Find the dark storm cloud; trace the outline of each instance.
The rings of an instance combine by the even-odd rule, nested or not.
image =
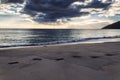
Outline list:
[[[33,17],[37,15],[38,19],[37,17],[37,21],[39,21],[39,19],[42,19],[46,21],[55,21],[60,18],[67,18],[81,16],[85,15],[90,14],[89,10],[88,12],[80,12],[81,9],[88,8],[95,8],[95,9],[97,8],[106,9],[111,5],[110,0],[109,0],[105,3],[102,2],[102,0],[90,0],[92,1],[88,0],[26,0],[26,4],[24,10],[27,11],[29,10],[30,11],[35,11],[44,13],[44,17],[42,14],[42,18],[40,13],[40,15],[36,14],[32,15]],[[72,5],[77,8],[72,8],[71,4],[75,3],[73,2],[80,2],[83,4],[81,5]],[[29,12],[30,16],[32,14]],[[89,1],[88,3],[86,2]],[[85,4],[87,5],[84,5]]]
[[[87,8],[104,8],[108,7],[111,3],[101,3],[103,2],[98,0],[94,0],[86,6],[84,7]]]
[[[90,14],[87,12],[81,12],[77,13],[71,12],[70,14],[66,12],[64,13],[57,12],[59,13],[55,12],[52,12],[54,13],[46,13],[43,15],[39,15],[36,17],[34,17],[34,20],[38,22],[54,22],[58,19],[62,19],[60,20],[63,21],[69,20],[70,17],[74,17]]]
[[[80,1],[84,2],[84,0],[26,0],[26,4],[25,8],[28,9],[38,11],[39,11],[43,10],[41,11],[46,10],[44,11],[51,10],[58,10],[56,9],[60,10],[58,9],[64,9],[71,5],[73,2]]]
[[[23,3],[25,1],[23,0],[0,0],[1,3]]]
[[[20,12],[31,15],[31,18],[36,21],[40,22],[43,21],[47,22],[48,21],[56,21],[62,19],[66,20],[65,19],[69,20],[73,17],[79,17],[80,19],[81,15],[83,18],[85,15],[92,16],[95,14],[95,15],[100,16],[105,16],[110,17],[108,16],[113,16],[120,13],[120,1],[118,0],[0,0],[0,3],[23,3],[24,1],[24,4],[18,4],[16,5],[20,5],[22,7],[17,6],[15,7],[16,4],[15,4],[10,6],[11,8],[11,9],[8,7],[4,6],[5,9],[8,9],[4,11],[7,11],[12,10],[13,12],[13,9],[15,13],[20,11],[18,10],[20,10],[21,8],[22,12],[21,10]],[[15,9],[17,10],[14,10]]]
[[[25,7],[25,11],[29,10],[34,11],[41,12],[44,14],[40,15],[42,14],[38,15],[37,13],[33,15],[32,13],[32,15],[36,21],[40,21],[41,23],[41,19],[43,21],[55,21],[60,18],[64,18],[63,17],[65,18],[78,16],[83,15],[89,14],[85,12],[83,13],[84,12],[80,12],[76,9],[72,9],[68,8],[73,2],[78,1],[78,0],[27,0],[26,3]],[[81,1],[83,2],[85,0],[79,0]],[[30,11],[29,13],[27,12],[29,14],[31,15]],[[37,18],[36,16],[37,14]]]

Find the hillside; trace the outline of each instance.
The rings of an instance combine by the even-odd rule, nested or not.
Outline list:
[[[120,21],[119,21],[115,23],[114,23],[103,28],[104,29],[120,29]]]

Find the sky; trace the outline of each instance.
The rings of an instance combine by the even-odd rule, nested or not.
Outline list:
[[[115,22],[120,21],[120,1],[118,0],[27,0],[22,4],[14,3],[14,0],[13,1],[11,0],[12,2],[12,4],[0,4],[0,20],[2,21],[0,24],[0,28],[14,27],[18,26],[20,26],[16,28],[27,28],[25,25],[29,23],[29,27],[36,28],[45,28],[43,27],[50,28],[70,28],[89,29],[99,29],[107,25],[111,24]],[[12,24],[12,26],[9,26],[9,24]],[[11,2],[9,0],[7,1]],[[4,1],[5,3],[5,0]],[[22,27],[23,26],[25,27]]]

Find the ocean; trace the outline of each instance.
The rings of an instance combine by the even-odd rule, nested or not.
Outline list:
[[[120,41],[120,30],[90,30],[74,29],[0,29],[0,48],[16,47],[27,46],[39,46],[46,45],[57,44],[74,43],[96,43],[109,42],[113,42]]]

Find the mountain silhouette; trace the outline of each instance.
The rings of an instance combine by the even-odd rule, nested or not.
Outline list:
[[[120,21],[119,21],[115,23],[114,23],[103,28],[101,29],[120,29]]]

